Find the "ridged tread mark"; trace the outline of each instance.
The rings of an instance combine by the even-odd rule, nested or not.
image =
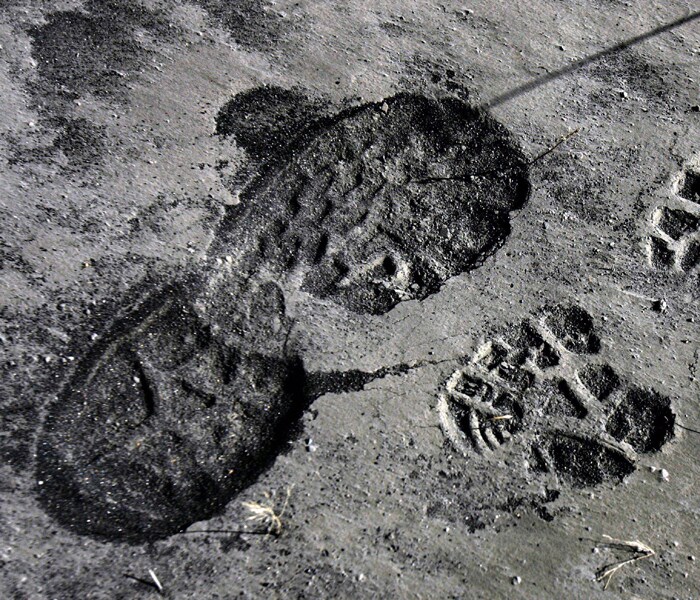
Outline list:
[[[647,240],[649,263],[656,269],[688,273],[700,265],[700,172],[688,168],[681,174],[672,194],[667,202],[668,206],[660,206],[655,209],[650,224],[652,231]]]
[[[294,272],[293,281],[302,280],[302,289],[318,298],[335,302],[356,313],[383,314],[405,299],[422,299],[437,291],[446,279],[478,267],[509,235],[508,213],[523,206],[529,194],[527,163],[504,129],[484,113],[473,110],[455,98],[431,99],[419,95],[401,94],[381,102],[350,109],[311,125],[287,145],[286,152],[271,157],[255,180],[243,191],[244,213],[223,221],[214,254],[230,254],[224,246],[246,238],[265,238],[257,243],[265,252],[247,252],[237,267],[252,272],[262,268],[283,277]],[[406,269],[397,270],[394,277],[378,277],[371,265],[379,255],[400,255]],[[268,216],[277,204],[296,206],[289,217],[289,229],[280,235],[269,230]],[[414,174],[430,167],[453,173],[450,181],[421,186],[409,183]],[[303,243],[296,261],[280,256],[273,248],[285,246],[287,237],[299,236]],[[316,232],[320,224],[334,241],[333,250],[318,259]],[[333,261],[338,255],[349,269],[341,285],[334,274]],[[462,232],[449,240],[444,234],[447,227]],[[246,232],[236,235],[235,228],[245,228]],[[454,152],[462,146],[471,150]]]
[[[607,481],[617,483],[633,470],[637,453],[658,451],[672,438],[675,419],[669,398],[651,390],[647,390],[626,384],[608,364],[589,362],[601,348],[589,314],[576,305],[556,305],[542,309],[539,323],[526,322],[508,331],[504,337],[485,344],[476,351],[466,367],[455,372],[448,380],[438,400],[438,410],[443,429],[449,441],[467,457],[472,453],[492,455],[506,443],[521,439],[530,450],[533,470],[558,475],[576,487],[593,486]],[[605,421],[605,430],[599,432],[596,424],[601,413]]]

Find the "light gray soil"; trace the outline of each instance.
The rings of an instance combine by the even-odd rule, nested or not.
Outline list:
[[[371,2],[227,0],[7,0],[0,3],[0,281],[1,359],[0,596],[4,598],[277,598],[699,598],[700,582],[700,20],[691,1]],[[278,524],[249,519],[256,502],[283,513]],[[654,555],[610,543],[606,536],[648,545]],[[609,566],[631,558],[608,581],[595,579]]]

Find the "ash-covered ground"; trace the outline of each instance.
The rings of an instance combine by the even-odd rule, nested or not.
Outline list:
[[[562,598],[695,598],[699,596],[700,461],[700,17],[691,1],[626,3],[612,0],[507,2],[351,2],[180,0],[10,0],[0,4],[0,161],[1,413],[0,594],[8,598]]]

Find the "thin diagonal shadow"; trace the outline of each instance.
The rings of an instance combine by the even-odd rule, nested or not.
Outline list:
[[[560,69],[546,74],[531,81],[516,87],[481,104],[480,108],[489,109],[504,103],[530,91],[555,79],[568,74],[586,65],[630,47],[685,24],[700,18],[700,10],[631,38],[578,60]]]

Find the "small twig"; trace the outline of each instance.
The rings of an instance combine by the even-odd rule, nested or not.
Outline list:
[[[700,430],[691,428],[677,423],[675,425],[680,428],[693,433],[700,434]]]
[[[276,536],[280,535],[282,528],[282,518],[287,508],[292,489],[290,486],[286,491],[286,497],[283,505],[279,513],[276,512],[274,504],[271,494],[266,492],[265,497],[270,501],[264,504],[252,501],[243,502],[242,504],[250,513],[247,520],[262,524],[267,527],[267,534],[273,534]]]
[[[500,415],[492,417],[488,420],[493,421],[510,420],[514,418],[512,414],[508,414],[504,415]]]
[[[478,427],[470,427],[468,431],[480,431],[484,430],[489,425],[493,430],[494,424],[500,421],[505,421],[513,419],[515,416],[508,414],[506,415],[499,415],[493,416],[487,419],[486,422],[482,422]]]
[[[152,579],[155,585],[159,592],[160,593],[162,594],[164,590],[163,587],[155,573],[152,569],[149,569],[148,572]]]
[[[563,136],[553,145],[530,161],[527,165],[531,166],[551,153],[558,147],[567,141],[582,129],[579,127]]]
[[[607,535],[602,536],[610,542],[605,544],[607,547],[616,548],[635,553],[633,557],[610,564],[603,567],[598,571],[596,581],[605,581],[604,588],[606,590],[614,574],[625,566],[653,556],[656,554],[652,548],[645,544],[637,540],[631,541],[615,539]]]
[[[243,529],[198,529],[194,530],[184,531],[174,534],[176,535],[210,534],[241,535],[266,535],[266,532],[251,531]]]
[[[436,183],[446,181],[465,181],[479,177],[487,177],[491,175],[503,174],[518,167],[511,167],[507,168],[497,168],[479,172],[467,173],[460,175],[438,176],[431,176],[419,179],[413,179],[409,180],[410,183],[425,184]],[[581,126],[569,132],[563,136],[551,146],[527,163],[528,168],[548,155],[575,135],[581,131]]]
[[[287,488],[285,500],[281,510],[278,516],[279,520],[283,516],[287,508],[291,493],[292,490],[294,486],[292,486]]]
[[[149,587],[154,588],[158,591],[159,594],[163,595],[163,590],[162,586],[152,570],[149,569],[149,575],[151,576],[151,580],[142,578],[126,573],[122,574],[127,578]]]

